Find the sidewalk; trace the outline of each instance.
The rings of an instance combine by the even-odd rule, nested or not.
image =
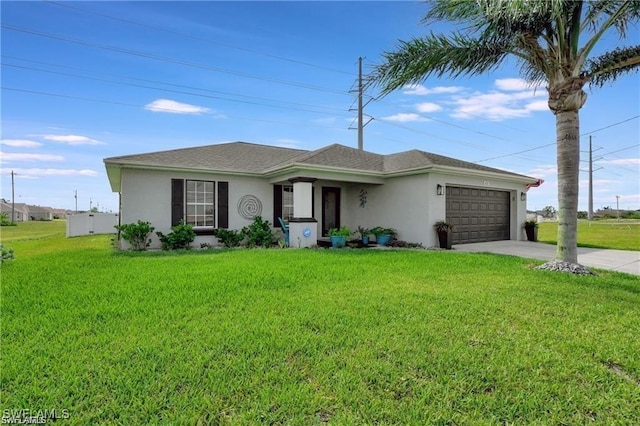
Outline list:
[[[554,259],[556,250],[555,245],[534,242],[522,241],[505,240],[499,241],[453,245],[453,249],[462,252],[486,252],[490,253],[512,255],[527,258],[531,258],[546,261]],[[578,263],[588,267],[598,268],[612,270],[631,274],[640,275],[640,252],[619,250],[588,248],[578,247]]]

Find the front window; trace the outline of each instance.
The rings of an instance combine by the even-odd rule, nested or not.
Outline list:
[[[196,227],[211,227],[215,226],[214,221],[214,205],[215,201],[214,182],[210,181],[186,180],[186,224]]]
[[[282,190],[283,190],[282,199],[282,216],[285,221],[289,221],[293,216],[293,185],[283,185]]]

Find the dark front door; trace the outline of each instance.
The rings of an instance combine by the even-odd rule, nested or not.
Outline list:
[[[340,187],[323,187],[322,190],[322,235],[326,236],[330,228],[340,228]]]

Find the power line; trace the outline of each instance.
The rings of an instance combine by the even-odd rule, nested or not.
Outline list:
[[[501,156],[484,159],[476,161],[476,163],[488,161],[496,159],[508,157],[544,148],[551,146],[556,145],[555,141],[554,143],[547,144],[535,147],[527,150],[519,151],[514,153],[506,154]],[[607,126],[594,130],[581,134],[579,136],[584,136],[590,134],[613,127],[627,122],[636,119],[640,117],[640,115],[636,115],[627,119],[613,123]],[[630,147],[622,149],[623,150],[630,149]],[[619,152],[618,150],[613,152]],[[602,155],[607,155],[606,153]]]
[[[7,24],[2,24],[1,27],[10,30],[38,36],[82,45],[95,48],[112,51],[129,55],[192,67],[222,73],[248,78],[297,87],[329,93],[333,93],[343,95],[349,95],[348,91],[340,91],[335,89],[318,86],[300,82],[295,82],[260,76],[244,72],[218,67],[157,55],[147,52],[132,50],[114,46],[95,43],[59,35]]]
[[[640,147],[640,144],[636,144],[623,148],[613,151],[602,154],[603,156],[606,155],[614,154],[619,152],[634,148]]]
[[[580,136],[584,136],[590,134],[591,134],[619,125],[638,118],[640,117],[640,115],[636,115],[627,119],[617,122],[601,128],[584,133],[580,134]]]
[[[502,140],[508,142],[513,142],[508,139],[488,133],[480,131],[467,127],[450,122],[427,115],[423,113],[417,112],[404,108],[393,105],[396,108],[407,113],[415,114],[420,117],[426,118],[426,119],[444,124],[453,127],[461,129],[467,131],[496,139]],[[392,106],[392,104],[388,102],[377,100],[379,99],[373,98],[381,103]]]
[[[145,108],[145,106],[136,104],[92,98],[83,97],[71,95],[39,91],[3,86],[1,86],[0,89],[24,93],[46,96],[63,98],[68,99],[84,101],[122,106],[138,108]],[[302,123],[286,122],[234,116],[225,116],[229,118],[251,121],[295,125],[306,127],[318,127],[339,130],[347,130],[343,127],[325,126],[306,122]],[[167,108],[155,108],[167,112],[175,112],[175,110]],[[219,118],[219,115],[215,114],[207,114],[215,118]]]
[[[215,93],[245,98],[262,100],[267,101],[302,106],[327,109],[344,112],[343,108],[332,107],[294,102],[248,95],[236,93],[202,88],[194,86],[184,85],[123,75],[88,69],[79,68],[66,65],[52,63],[17,57],[9,55],[3,55],[3,57],[11,59],[73,70],[92,73],[93,74],[101,74],[113,77],[164,85],[174,87],[198,90],[211,93]],[[65,75],[86,79],[92,79],[100,81],[106,81],[118,84],[126,84],[109,80],[103,80],[92,77],[73,75],[35,68],[25,67],[25,68],[43,72]],[[5,64],[9,66],[19,67],[16,65]]]
[[[484,159],[475,161],[475,163],[485,162],[487,161],[513,156],[520,154],[537,150],[551,146],[555,146],[555,142],[553,143],[544,145],[525,150],[499,156]]]
[[[486,147],[479,145],[461,141],[455,139],[451,139],[447,138],[441,136],[426,132],[413,128],[402,125],[395,122],[382,119],[379,119],[378,122],[380,122],[397,127],[410,131],[432,137],[441,140],[455,143],[471,147],[478,148],[486,150]]]
[[[130,20],[115,16],[73,6],[67,3],[61,3],[47,0],[43,0],[44,4],[54,5],[79,11],[85,13],[103,17],[110,19],[167,33],[224,47],[237,50],[260,55],[271,58],[306,66],[348,75],[353,75],[353,72],[349,72],[311,63],[281,56],[232,45],[172,30],[165,28]]]
[[[351,115],[333,113],[322,111],[311,110],[302,108],[294,108],[248,101],[221,97],[177,90],[167,89],[137,84],[122,82],[117,81],[77,75],[35,68],[3,63],[2,66],[7,66],[11,67],[31,70],[81,79],[84,79],[115,84],[161,91],[165,92],[182,94],[232,102],[270,107],[284,109],[318,113],[325,114],[339,115],[347,117]],[[272,99],[255,97],[259,99],[275,102],[280,102],[321,108],[325,107],[306,104],[300,104]],[[247,96],[234,94],[226,92],[218,92],[221,93],[227,93],[234,96],[249,97]],[[198,89],[196,90],[210,91],[206,89]]]

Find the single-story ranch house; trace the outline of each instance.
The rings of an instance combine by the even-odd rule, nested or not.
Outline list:
[[[498,240],[525,240],[523,225],[526,219],[526,191],[541,182],[534,178],[418,150],[383,155],[335,144],[311,151],[241,142],[232,142],[205,146],[108,158],[104,160],[112,190],[120,194],[120,219],[122,224],[148,220],[159,232],[167,233],[182,220],[193,225],[198,235],[194,245],[203,243],[216,244],[212,231],[217,228],[241,229],[259,215],[279,229],[279,217],[288,222],[291,247],[312,247],[329,229],[344,225],[353,230],[359,226],[370,228],[377,226],[396,228],[399,239],[428,246],[437,246],[436,221],[446,220],[454,225],[453,244]],[[152,247],[160,247],[154,234]]]

